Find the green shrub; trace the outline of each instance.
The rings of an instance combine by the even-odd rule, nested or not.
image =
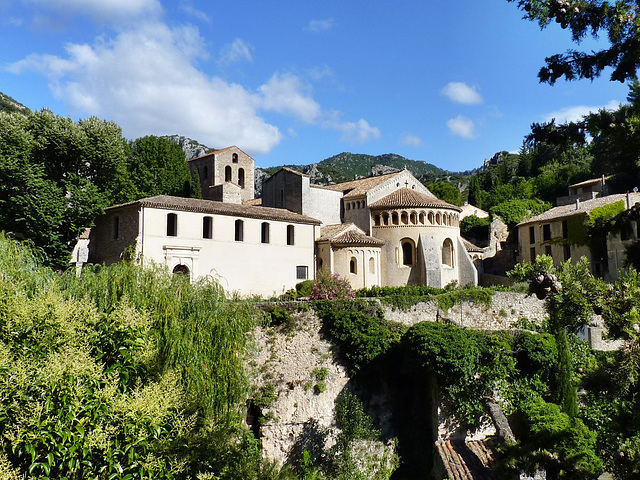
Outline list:
[[[340,346],[340,350],[353,370],[359,370],[376,357],[386,352],[391,346],[399,340],[399,335],[384,318],[382,312],[378,307],[359,302],[335,301],[318,301],[314,303],[314,308],[323,321],[330,335]]]
[[[298,296],[304,297],[308,297],[311,294],[314,282],[313,280],[306,280],[297,284],[296,285],[296,289]]]

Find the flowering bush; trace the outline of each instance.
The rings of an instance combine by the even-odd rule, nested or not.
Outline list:
[[[310,298],[313,300],[328,300],[351,299],[355,298],[355,294],[349,282],[336,273],[331,275],[324,274],[320,274],[314,283],[311,291]]]

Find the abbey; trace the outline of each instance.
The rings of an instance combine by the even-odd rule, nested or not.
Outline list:
[[[461,238],[459,226],[461,208],[439,200],[407,170],[328,186],[312,185],[308,176],[287,168],[282,169],[264,182],[261,199],[254,199],[254,160],[240,149],[233,146],[190,160],[190,168],[200,176],[203,199],[157,196],[107,208],[89,234],[89,262],[109,264],[118,261],[127,250],[146,263],[165,265],[171,272],[188,274],[192,280],[208,276],[216,278],[226,290],[245,296],[254,295],[268,296],[282,293],[301,281],[314,278],[319,272],[336,273],[348,280],[354,288],[377,286],[427,285],[441,288],[452,282],[477,285],[478,274],[472,258],[473,246]]]

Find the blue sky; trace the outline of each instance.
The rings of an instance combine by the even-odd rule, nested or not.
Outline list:
[[[312,163],[345,151],[370,154],[395,153],[454,171],[476,168],[499,150],[518,150],[532,122],[575,119],[592,109],[613,108],[626,99],[628,86],[607,80],[607,71],[598,81],[559,82],[554,86],[539,84],[536,77],[545,57],[571,48],[592,49],[598,47],[591,39],[580,45],[572,44],[569,33],[554,25],[544,30],[524,20],[516,5],[505,0],[398,1],[325,0],[321,2],[157,0],[0,0],[0,91],[33,109],[49,108],[56,113],[78,119],[95,116],[117,122],[129,140],[146,135],[181,134],[218,149],[235,144],[254,157],[258,166]]]

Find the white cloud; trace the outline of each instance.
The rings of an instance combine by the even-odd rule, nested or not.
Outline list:
[[[281,113],[289,114],[306,123],[316,123],[320,116],[321,112],[321,106],[310,96],[310,87],[304,84],[297,76],[290,74],[274,74],[268,82],[260,87],[259,90],[263,96],[263,102],[262,107],[267,110],[275,111]]]
[[[455,118],[447,121],[447,125],[452,134],[463,138],[470,139],[477,137],[475,130],[475,123],[471,120],[461,115],[459,115]]]
[[[144,17],[148,19],[159,15],[162,11],[162,7],[159,0],[31,0],[31,2],[38,5],[44,9],[61,13],[67,16],[80,15],[87,15],[94,18],[97,21],[113,21],[118,20]]]
[[[336,123],[330,127],[334,128],[342,132],[342,140],[344,141],[360,143],[365,143],[379,137],[380,135],[380,130],[376,127],[371,126],[366,120],[361,119],[356,122],[348,122]]]
[[[423,146],[424,144],[423,139],[418,136],[410,134],[406,134],[401,140],[401,144],[411,146],[417,146],[415,147]]]
[[[27,70],[38,71],[47,76],[54,92],[68,103],[71,110],[78,114],[89,114],[111,119],[119,123],[127,137],[132,138],[150,134],[161,135],[176,133],[186,135],[212,147],[220,147],[236,144],[252,154],[267,153],[280,142],[282,135],[276,126],[267,123],[257,114],[262,101],[259,95],[248,91],[242,86],[207,76],[193,67],[193,61],[203,55],[203,40],[194,27],[171,29],[164,24],[141,25],[138,30],[120,34],[109,42],[97,42],[93,45],[68,44],[66,58],[47,55],[32,55],[12,65],[9,70],[18,73]]]
[[[197,19],[205,22],[210,24],[210,19],[206,13],[198,9],[193,6],[192,2],[183,0],[180,5],[181,10]]]
[[[221,53],[219,63],[223,65],[229,65],[241,61],[247,61],[251,62],[253,59],[251,53],[253,47],[246,43],[241,39],[236,39],[230,44],[224,45],[221,50]]]
[[[456,103],[467,104],[479,104],[483,102],[481,95],[477,91],[476,87],[471,87],[462,82],[449,82],[441,91],[441,93],[446,96],[452,101]]]
[[[591,112],[596,112],[601,109],[610,110],[617,110],[621,104],[617,101],[613,100],[602,106],[586,106],[582,105],[562,108],[562,109],[549,113],[544,116],[544,122],[550,122],[553,118],[559,124],[570,122],[581,121],[583,117]]]
[[[314,33],[317,33],[330,30],[335,26],[335,21],[332,19],[324,19],[320,20],[311,20],[308,25],[308,30]]]

